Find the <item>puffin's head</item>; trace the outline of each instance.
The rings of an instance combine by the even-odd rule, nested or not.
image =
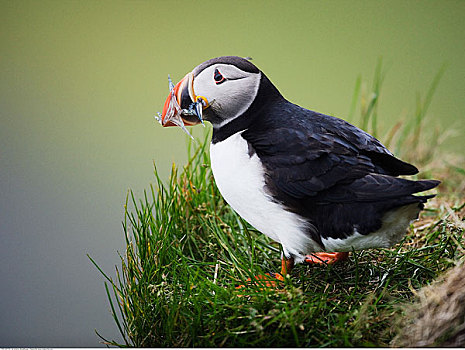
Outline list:
[[[202,118],[212,123],[214,127],[220,127],[244,113],[251,106],[257,95],[262,75],[261,71],[247,59],[234,56],[226,56],[212,59],[202,63],[175,85],[166,100],[161,118],[162,126],[172,126],[177,125],[171,121],[174,114],[178,112],[185,125],[194,125],[200,123]]]

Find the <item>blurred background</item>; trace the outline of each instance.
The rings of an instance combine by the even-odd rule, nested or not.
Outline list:
[[[349,113],[355,83],[359,74],[370,88],[378,58],[382,57],[386,74],[379,108],[380,128],[386,130],[402,117],[414,114],[416,93],[425,94],[436,73],[446,64],[446,69],[429,110],[425,128],[439,126],[456,130],[456,135],[441,144],[446,150],[463,153],[465,90],[465,1],[457,1],[257,1],[10,1],[0,0],[0,278],[0,346],[81,347],[100,346],[94,328],[108,338],[120,340],[109,310],[102,277],[85,255],[91,255],[109,275],[114,276],[114,266],[120,263],[117,252],[124,249],[122,222],[127,191],[132,188],[138,197],[153,181],[153,160],[166,179],[173,161],[181,166],[186,158],[186,137],[179,128],[162,129],[153,118],[154,113],[161,110],[168,93],[167,74],[177,81],[201,62],[213,57],[225,55],[251,56],[286,98],[304,107],[345,118]],[[204,130],[198,126],[193,134],[202,135]]]

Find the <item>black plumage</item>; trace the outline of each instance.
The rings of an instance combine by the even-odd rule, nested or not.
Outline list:
[[[389,210],[417,202],[420,209],[430,196],[413,196],[414,193],[425,191],[438,185],[440,181],[430,180],[414,181],[398,178],[399,175],[411,175],[418,172],[417,168],[396,158],[376,139],[367,133],[340,119],[304,109],[285,100],[276,90],[273,95],[267,95],[267,101],[252,117],[248,116],[247,127],[241,136],[249,143],[249,154],[253,151],[258,155],[265,169],[266,187],[275,200],[281,203],[290,210],[308,219],[309,223],[309,233],[316,242],[322,244],[321,238],[345,238],[353,234],[354,230],[365,235],[381,228],[383,215]]]

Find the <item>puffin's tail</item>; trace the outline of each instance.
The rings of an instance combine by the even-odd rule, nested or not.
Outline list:
[[[434,188],[438,186],[441,182],[442,181],[436,180],[417,180],[419,181],[415,181],[416,190],[412,193],[416,193],[426,191]],[[424,207],[424,203],[426,203],[428,199],[430,199],[436,196],[436,194],[430,194],[432,195],[414,196],[412,197],[416,198],[419,202],[419,208],[422,210]]]
[[[326,195],[325,199],[334,203],[341,203],[368,202],[391,203],[392,206],[396,206],[408,204],[416,202],[420,202],[424,203],[428,199],[434,197],[434,195],[416,196],[414,194],[429,190],[439,185],[441,181],[435,180],[420,180],[416,181],[407,179],[378,174],[368,174],[365,177],[358,179],[346,187],[342,187]]]
[[[414,193],[425,191],[436,187],[437,186],[442,182],[438,180],[417,180],[419,181],[414,181],[415,185],[415,191]]]

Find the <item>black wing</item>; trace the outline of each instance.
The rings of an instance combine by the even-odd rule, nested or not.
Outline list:
[[[404,175],[412,175],[418,173],[418,169],[414,166],[398,159],[378,140],[364,131],[341,119],[316,113],[313,116],[316,126],[337,139],[341,139],[354,146],[360,154],[367,155],[378,168],[378,172],[393,176]]]
[[[301,108],[286,101],[284,105],[275,106],[276,112],[268,110],[268,118],[261,118],[241,134],[257,154],[266,168],[272,186],[281,192],[295,198],[314,196],[338,184],[348,184],[369,174],[379,174],[392,176],[414,174],[419,171],[415,167],[396,158],[375,138],[343,120],[317,113]],[[279,119],[269,117],[279,115]]]
[[[342,120],[306,110],[294,105],[280,107],[280,120],[273,118],[264,118],[250,126],[242,135],[248,142],[251,150],[257,153],[265,168],[267,188],[274,197],[292,210],[310,219],[319,232],[311,235],[318,241],[318,235],[340,238],[350,235],[357,226],[360,233],[366,234],[380,227],[382,214],[391,208],[417,202],[425,202],[428,197],[416,197],[411,194],[437,186],[438,181],[413,181],[397,178],[398,174],[413,174],[418,171],[415,167],[396,158],[377,140],[370,135]]]
[[[347,184],[370,173],[375,171],[375,166],[369,157],[356,152],[339,143],[336,139],[320,134],[311,134],[304,131],[285,127],[260,134],[247,131],[243,133],[244,138],[250,143],[251,147],[257,154],[267,170],[266,172],[271,181],[270,185],[275,186],[277,190],[295,198],[301,198],[316,195],[320,192],[330,188],[335,185],[343,183]]]

